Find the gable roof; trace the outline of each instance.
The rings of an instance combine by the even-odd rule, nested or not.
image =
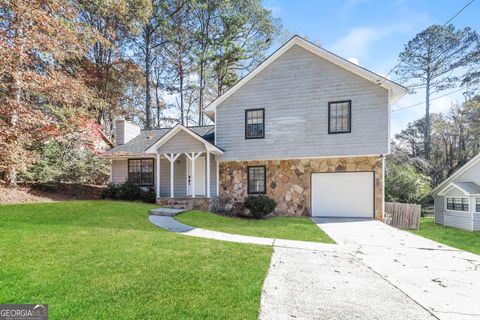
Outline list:
[[[211,103],[204,109],[204,113],[210,118],[212,119],[218,105],[219,105],[264,69],[276,60],[292,47],[297,45],[338,66],[343,68],[380,86],[388,90],[391,103],[394,103],[407,93],[407,89],[403,86],[397,83],[375,73],[365,68],[351,62],[304,39],[296,35],[271,55],[252,71],[244,77],[232,87]]]
[[[473,195],[480,194],[480,186],[473,182],[453,182],[453,184],[465,192],[465,193]]]
[[[205,144],[205,148],[209,151],[216,152],[222,154],[224,151],[219,148],[202,136],[194,131],[178,123],[178,124],[174,126],[171,130],[164,135],[148,148],[145,151],[145,153],[155,153],[158,148],[159,148],[181,131],[184,131],[195,139]],[[206,133],[210,134],[210,131]],[[204,135],[207,136],[207,134]]]
[[[438,195],[440,195],[444,196],[451,191],[455,189],[461,191],[464,195],[468,196],[472,196],[480,195],[480,186],[477,184],[473,182],[469,181],[465,182],[451,182],[438,192]]]
[[[156,129],[146,129],[142,130],[140,134],[128,142],[122,145],[116,146],[106,152],[105,156],[126,155],[136,155],[144,153],[148,149],[169,132],[174,128],[158,128]],[[184,127],[186,128],[206,141],[213,144],[214,138],[214,126],[210,125],[211,126]]]
[[[475,165],[476,164],[480,162],[480,152],[478,155],[473,158],[468,162],[456,171],[441,183],[435,188],[432,190],[432,194],[436,194],[443,190],[448,184]]]

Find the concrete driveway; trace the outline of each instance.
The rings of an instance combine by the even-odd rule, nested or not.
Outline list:
[[[261,306],[260,319],[267,320],[299,319],[346,320],[360,319],[373,320],[393,319],[398,320],[419,320],[436,319],[433,315],[351,255],[347,253],[322,251],[303,249],[274,247],[274,252],[268,274],[263,287]]]
[[[413,234],[390,227],[378,221],[365,220],[314,218],[314,222],[326,232],[342,247],[370,269],[439,319],[480,319],[480,256],[449,247]]]

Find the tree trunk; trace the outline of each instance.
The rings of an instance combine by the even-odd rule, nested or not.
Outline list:
[[[151,73],[151,59],[150,54],[151,56],[150,48],[151,50],[150,39],[150,27],[148,24],[145,28],[145,76],[146,92],[145,111],[146,115],[145,128],[151,128],[151,90],[151,83],[150,79]]]
[[[426,160],[430,160],[430,116],[429,112],[430,106],[430,76],[427,72],[426,89],[426,110],[425,115],[424,136],[424,156]]]
[[[204,84],[204,68],[205,68],[203,60],[200,64],[200,77],[199,81],[200,85],[199,90],[199,112],[198,125],[201,126],[203,125],[203,104]],[[203,59],[203,55],[202,58]]]
[[[157,78],[157,83],[155,89],[156,107],[157,111],[156,118],[156,125],[159,129],[160,127],[160,102],[158,90],[158,76]]]
[[[12,109],[12,113],[10,118],[10,122],[12,134],[9,140],[9,144],[15,145],[15,150],[18,145],[18,137],[16,132],[18,119],[18,113],[17,109],[21,102],[21,89],[22,85],[21,83],[23,59],[23,38],[22,19],[18,16],[18,27],[16,31],[16,40],[19,54],[18,57],[18,61],[15,74],[13,81],[12,92],[12,96],[14,100],[14,106]],[[11,188],[17,188],[17,170],[14,163],[10,163],[10,165],[7,169],[6,180],[7,185]]]
[[[179,83],[180,99],[180,105],[181,119],[181,123],[183,126],[185,122],[184,119],[184,103],[183,84],[184,81],[183,76],[183,72],[181,68],[180,71]]]

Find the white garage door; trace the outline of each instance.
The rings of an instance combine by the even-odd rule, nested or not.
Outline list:
[[[374,172],[347,172],[343,173],[312,173],[312,216],[323,217],[353,217],[372,218],[374,215]]]

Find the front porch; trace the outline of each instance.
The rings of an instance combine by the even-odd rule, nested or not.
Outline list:
[[[157,199],[164,198],[177,198],[182,199],[187,198],[208,197],[218,197],[218,162],[215,156],[209,152],[193,152],[191,153],[185,153],[157,154],[155,161],[155,180],[154,184],[156,192]]]
[[[224,152],[210,142],[204,139],[182,126],[177,126],[145,152],[155,154],[155,184],[157,203],[166,207],[186,209],[212,210],[218,202],[219,182],[219,162],[217,157]]]
[[[145,189],[154,189],[157,203],[164,205],[191,208],[200,208],[207,210],[215,204],[219,194],[219,158],[224,152],[214,144],[214,137],[211,126],[190,128],[178,125],[168,131],[157,129],[143,132],[137,139],[135,144],[131,146],[118,146],[118,152],[107,157],[111,160],[112,169],[110,180],[115,184],[129,181]]]

